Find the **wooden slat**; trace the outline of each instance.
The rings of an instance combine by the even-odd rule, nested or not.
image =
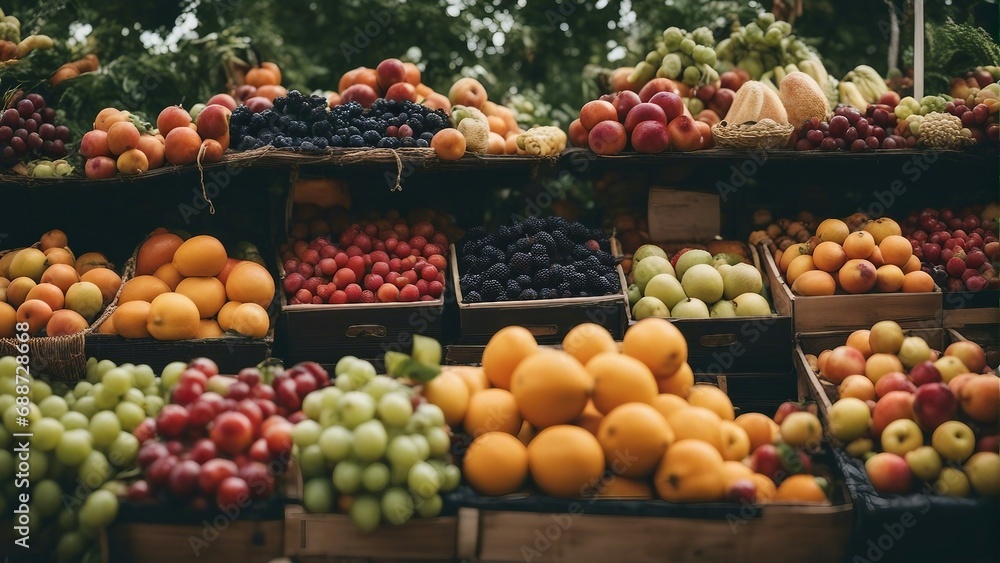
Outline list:
[[[267,563],[284,554],[284,524],[283,520],[255,521],[237,519],[233,521],[227,519],[218,525],[214,523],[189,525],[138,524],[116,523],[107,530],[107,561],[115,563],[174,563],[180,561],[196,561],[208,563]]]
[[[650,239],[657,243],[670,242],[706,241],[713,240],[720,232],[720,204],[718,195],[705,193],[658,188],[650,188],[648,198],[648,220]]]

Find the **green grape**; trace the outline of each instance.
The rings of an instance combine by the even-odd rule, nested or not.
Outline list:
[[[99,451],[94,450],[89,453],[78,469],[78,477],[83,484],[92,489],[96,489],[111,477],[111,466],[104,454]]]
[[[14,392],[9,393],[0,395],[0,413],[5,412],[8,408],[16,403],[16,397]]]
[[[362,472],[361,480],[363,488],[368,491],[374,493],[382,492],[390,483],[390,470],[385,464],[377,462],[371,464],[364,468]]]
[[[63,508],[59,513],[57,519],[57,523],[60,529],[64,531],[68,531],[75,530],[79,525],[76,511],[69,508]]]
[[[402,387],[402,384],[397,380],[391,377],[384,375],[377,375],[361,389],[362,391],[372,396],[377,402],[385,395]]]
[[[409,436],[417,449],[418,455],[418,459],[425,460],[430,456],[430,451],[429,442],[423,434],[416,434]]]
[[[101,486],[101,490],[112,492],[117,498],[122,498],[126,496],[128,487],[123,480],[109,480]]]
[[[394,468],[398,468],[406,471],[420,460],[420,453],[418,445],[412,440],[410,436],[401,435],[393,439],[388,445],[386,453],[387,458]]]
[[[339,426],[341,423],[339,414],[334,408],[329,410],[323,410],[320,416],[320,425],[324,428],[329,428],[335,426]]]
[[[149,365],[141,364],[132,368],[131,371],[135,388],[144,389],[154,384],[155,380],[155,373]]]
[[[89,426],[89,419],[83,414],[76,411],[71,411],[62,416],[59,420],[65,431],[77,429],[82,429],[86,430]]]
[[[369,462],[373,462],[381,459],[385,452],[387,445],[388,438],[384,427],[380,421],[376,420],[369,420],[360,424],[354,429],[353,434],[354,452],[362,461]]]
[[[78,412],[89,418],[99,410],[94,397],[90,396],[78,398],[73,407],[74,411]]]
[[[16,373],[18,365],[15,356],[4,356],[0,358],[0,379],[7,379],[14,380],[16,377]]]
[[[90,394],[94,386],[94,384],[88,381],[82,381],[77,383],[72,392],[77,399],[81,398]]]
[[[96,367],[95,374],[97,378],[97,381],[102,381],[106,374],[111,370],[117,367],[115,363],[109,360],[100,360]]]
[[[683,83],[689,86],[694,86],[700,81],[701,77],[701,72],[697,67],[693,66],[689,66],[684,69],[682,79]]]
[[[4,449],[0,449],[0,482],[5,482],[13,484],[13,476],[15,472],[16,461],[12,453]]]
[[[353,379],[346,373],[342,373],[337,375],[334,383],[335,387],[339,389],[344,392],[349,392],[355,390],[356,387]]]
[[[0,426],[0,449],[6,448],[10,446],[13,435],[5,429],[1,424]]]
[[[182,372],[187,369],[187,364],[184,362],[173,362],[166,365],[161,373],[160,380],[160,388],[162,392],[170,391],[177,383]]]
[[[414,510],[414,505],[413,500],[409,493],[404,489],[400,487],[393,487],[386,490],[381,499],[381,510],[383,515],[387,522],[394,525],[401,525],[405,523],[413,516]]]
[[[334,507],[335,494],[332,486],[329,480],[324,478],[314,478],[307,480],[303,488],[303,502],[307,511],[313,513],[328,513],[333,511]]]
[[[126,392],[121,398],[122,401],[136,404],[142,407],[145,403],[145,393],[140,389],[134,387],[127,390]]]
[[[41,419],[32,426],[32,433],[31,446],[36,449],[43,452],[47,452],[52,450],[57,446],[64,431],[63,425],[57,419],[45,417]]]
[[[381,519],[381,509],[379,500],[375,497],[368,495],[362,495],[355,498],[352,503],[349,512],[349,517],[358,529],[363,533],[370,533],[376,529]]]
[[[691,55],[696,45],[695,41],[689,38],[685,38],[680,42],[678,47],[679,51],[687,55]]]
[[[63,398],[66,402],[66,404],[69,410],[72,410],[77,400],[77,398],[71,392],[68,394],[63,396]]]
[[[310,478],[322,476],[326,473],[327,461],[319,445],[317,444],[312,444],[301,449],[296,459],[300,470],[305,478]]]
[[[695,62],[711,66],[715,65],[717,61],[716,52],[710,47],[700,45],[694,48],[692,56]]]
[[[28,478],[30,482],[37,482],[48,475],[50,464],[48,455],[40,453],[33,455],[31,455],[28,461],[29,470],[28,471]]]
[[[445,425],[445,420],[444,413],[439,406],[428,403],[424,403],[419,406],[416,411],[417,414],[425,414],[429,419],[430,426],[441,426]]]
[[[672,51],[677,49],[684,38],[684,33],[676,27],[670,27],[663,31],[663,42],[668,49]]]
[[[158,415],[165,403],[164,399],[157,395],[147,394],[145,397],[145,404],[144,409],[147,415],[147,416],[154,417]]]
[[[353,494],[359,490],[361,483],[362,468],[358,463],[350,461],[340,461],[334,468],[332,476],[332,481],[334,486],[340,493],[347,494]]]
[[[97,413],[91,418],[89,425],[89,429],[94,447],[103,449],[109,445],[118,435],[122,429],[120,422],[116,414],[111,411],[104,410]]]
[[[409,468],[394,465],[390,467],[390,483],[394,486],[405,486],[408,478]]]
[[[107,451],[109,459],[116,467],[127,468],[132,466],[137,456],[140,445],[137,438],[131,433],[123,430],[108,447]]]
[[[352,391],[344,394],[338,402],[338,410],[344,425],[351,429],[372,418],[375,414],[376,406],[374,399],[370,396],[364,393],[356,391]]]
[[[146,413],[143,407],[133,402],[121,402],[115,408],[115,413],[119,420],[122,429],[131,432],[146,418]]]
[[[390,426],[401,427],[405,426],[413,412],[411,399],[400,393],[389,393],[384,395],[379,399],[378,406],[378,414],[380,419],[386,424]]]
[[[776,27],[770,27],[764,34],[762,41],[765,46],[772,47],[778,47],[784,37],[784,35],[780,29]]]
[[[13,397],[16,391],[17,381],[13,378],[8,379],[4,378],[0,380],[0,395],[9,396]],[[20,383],[24,383],[23,381]]]
[[[92,451],[92,445],[90,433],[84,429],[65,430],[55,450],[57,458],[62,462],[67,465],[73,466],[81,464]]]
[[[457,466],[449,464],[445,466],[442,472],[443,477],[441,490],[445,492],[451,491],[457,488],[461,481],[461,472]]]
[[[75,561],[79,560],[86,550],[90,543],[90,539],[79,531],[67,531],[60,536],[56,546],[56,554],[58,561],[63,562]]]
[[[345,460],[351,453],[353,446],[353,435],[351,431],[341,426],[330,426],[323,431],[317,443],[326,459],[330,462],[339,462]]]
[[[296,424],[292,430],[293,443],[301,448],[312,445],[317,443],[323,430],[319,423],[313,420],[305,419]]]
[[[302,412],[311,420],[319,422],[322,411],[322,395],[318,392],[313,392],[305,396],[302,402]]]
[[[703,26],[695,29],[692,32],[692,38],[697,44],[710,47],[715,45],[714,35],[709,28]]]
[[[162,396],[161,394],[162,392],[160,387],[159,378],[157,377],[154,382],[154,383],[142,389],[144,395],[149,396]]]
[[[130,372],[122,368],[117,368],[107,371],[102,379],[106,393],[113,394],[117,397],[124,395],[127,390],[133,387],[134,380]]]
[[[6,430],[13,434],[27,431],[29,427],[41,418],[41,414],[37,406],[32,403],[29,403],[25,406],[12,405],[3,412],[3,424]],[[28,425],[22,426],[17,422],[23,418],[27,419]],[[25,412],[25,407],[27,410],[26,416],[22,416]]]
[[[425,432],[424,436],[428,444],[430,456],[435,457],[445,455],[451,450],[451,439],[447,432],[441,427],[432,427]]]
[[[56,395],[52,395],[42,400],[38,403],[39,409],[42,415],[46,417],[57,419],[66,413],[69,409],[66,401],[63,397]]]
[[[31,384],[29,392],[29,396],[33,402],[38,403],[52,395],[52,390],[48,383],[44,381],[35,379]]]
[[[417,463],[409,470],[407,480],[407,485],[412,493],[424,499],[429,498],[437,494],[441,486],[441,479],[437,471],[431,465],[424,461]]]
[[[356,356],[349,355],[343,357],[339,360],[335,366],[334,371],[334,375],[340,375],[348,372],[351,366],[357,361],[359,361]]]
[[[59,484],[55,481],[51,479],[45,479],[35,484],[32,493],[32,498],[34,506],[42,517],[47,518],[57,515],[62,507],[62,490]]]
[[[431,518],[437,516],[441,513],[443,506],[443,501],[440,495],[433,495],[432,497],[423,499],[418,502],[416,508],[418,515],[423,518]]]
[[[98,362],[97,358],[91,357],[87,359],[86,368],[86,377],[89,378],[96,375],[96,369]]]
[[[666,78],[675,79],[682,74],[682,61],[680,56],[675,53],[671,53],[665,56],[661,64],[661,68]]]
[[[318,395],[320,398],[322,411],[331,411],[336,410],[337,404],[345,392],[336,386],[329,386],[317,392],[311,393],[305,397],[308,399],[309,397]]]
[[[102,490],[98,490],[91,494],[84,502],[79,513],[79,521],[82,529],[99,530],[106,528],[114,519],[117,514],[118,508],[118,501],[114,494],[108,491]]]
[[[372,364],[364,360],[356,360],[350,367],[347,373],[354,382],[355,388],[359,388],[372,380],[377,374],[377,372]]]
[[[443,350],[439,342],[433,338],[428,337],[417,334],[414,334],[411,355],[414,361],[426,366],[433,367],[440,366],[443,352]]]

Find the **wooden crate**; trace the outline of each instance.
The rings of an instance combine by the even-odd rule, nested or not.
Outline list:
[[[943,327],[948,328],[961,328],[972,325],[987,324],[1000,324],[1000,290],[985,290],[978,292],[944,292],[943,297]]]
[[[457,252],[453,244],[450,257],[451,277],[458,307],[461,329],[461,343],[466,344],[484,344],[497,332],[507,326],[518,325],[530,330],[540,344],[559,343],[572,328],[583,323],[596,323],[608,329],[614,338],[619,340],[623,337],[626,321],[627,298],[624,274],[620,266],[616,266],[621,286],[620,293],[602,296],[547,299],[541,300],[468,303],[463,300],[459,279]]]
[[[243,563],[267,563],[284,555],[284,522],[280,520],[253,520],[237,518],[231,521],[227,519],[191,525],[117,522],[106,530],[106,549],[108,563],[170,563],[195,560],[208,563],[225,563],[236,561]]]
[[[942,327],[942,292],[936,286],[934,292],[922,293],[904,293],[840,294],[829,296],[815,296],[807,297],[794,295],[778,269],[772,254],[765,249],[760,250],[776,310],[781,314],[792,316],[794,333],[811,333],[868,328],[880,320],[893,319],[905,329],[929,329]]]

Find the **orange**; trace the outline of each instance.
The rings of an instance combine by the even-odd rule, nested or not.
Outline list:
[[[265,308],[271,304],[275,294],[275,281],[266,268],[257,263],[249,261],[244,261],[232,269],[225,282],[225,292],[229,300],[247,303],[254,303]]]
[[[846,254],[849,259],[867,259],[872,253],[876,246],[875,240],[870,233],[863,231],[857,231],[849,235],[845,240],[843,244],[843,248]]]
[[[521,361],[538,351],[538,346],[533,335],[525,328],[518,326],[509,326],[499,331],[491,337],[483,352],[482,365],[488,380],[493,386],[509,390],[511,386],[511,378],[515,369]]]
[[[659,393],[653,400],[651,405],[666,419],[673,413],[689,406],[685,399],[677,395],[669,393]]]
[[[142,301],[151,302],[156,297],[170,291],[169,287],[161,280],[150,275],[136,277],[126,281],[119,296],[118,304],[134,301]]]
[[[650,317],[639,321],[628,329],[623,340],[622,352],[639,360],[647,366],[657,379],[667,378],[676,373],[681,366],[687,361],[688,353],[687,343],[682,333],[671,323],[665,319]]]
[[[725,495],[725,476],[723,468],[723,458],[717,450],[705,442],[694,439],[682,439],[670,446],[654,476],[654,484],[660,498],[673,502],[712,502],[721,501]]]
[[[548,349],[539,351],[520,362],[511,379],[511,391],[525,420],[539,428],[568,423],[577,418],[583,411],[591,395],[594,385],[594,379],[580,363],[567,353]]]
[[[112,316],[108,318],[98,327],[97,332],[99,334],[118,334],[117,330],[114,326],[113,319],[114,315],[112,313]],[[135,302],[138,303],[143,303],[141,302]]]
[[[828,500],[825,493],[815,477],[805,474],[801,474],[788,477],[778,486],[774,497],[774,501],[783,502],[824,503]]]
[[[185,277],[197,276],[208,277],[217,276],[224,268],[228,259],[225,248],[219,240],[213,237],[205,235],[199,235],[184,241],[176,250],[173,256],[172,261],[178,272]]]
[[[845,292],[854,294],[867,292],[874,288],[877,278],[877,271],[875,266],[867,260],[861,259],[851,259],[842,267],[838,273],[838,282]]]
[[[233,316],[236,310],[242,303],[234,301],[229,301],[221,308],[217,316],[217,321],[224,332],[232,329],[232,324]]]
[[[909,293],[926,292],[933,292],[935,288],[933,278],[927,273],[921,270],[917,270],[905,274],[903,280],[901,288],[903,292]]]
[[[773,443],[778,427],[770,417],[760,413],[744,413],[737,417],[734,422],[746,432],[750,442],[750,451],[751,453],[762,445]]]
[[[706,408],[714,412],[723,420],[727,420],[731,421],[735,419],[735,412],[731,401],[724,391],[715,386],[706,384],[692,386],[687,398],[688,403],[692,406],[698,406]]]
[[[785,276],[787,283],[792,284],[804,273],[816,269],[816,266],[812,256],[808,255],[800,255],[791,261]]]
[[[791,262],[795,259],[803,255],[811,255],[811,246],[807,243],[798,243],[791,245],[783,251],[780,257],[776,257],[775,259],[779,268],[782,273],[786,273]]]
[[[890,264],[901,268],[906,265],[909,260],[913,255],[913,249],[909,240],[902,236],[898,235],[889,235],[882,239],[878,246],[881,252],[885,264]]]
[[[216,277],[189,277],[182,280],[176,287],[176,292],[186,296],[194,302],[198,308],[201,318],[205,319],[214,317],[226,302],[226,288]]]
[[[735,481],[742,479],[751,479],[754,474],[753,470],[746,465],[738,461],[724,461],[723,464],[722,471],[727,490]]]
[[[156,296],[150,304],[149,317],[147,323],[147,329],[153,338],[166,341],[190,339],[196,337],[200,324],[200,316],[197,305],[187,297],[179,293],[167,292]]]
[[[798,276],[792,285],[791,288],[794,293],[805,296],[820,296],[833,295],[836,290],[836,282],[830,274],[824,271],[818,270],[812,270],[805,272]]]
[[[873,353],[870,346],[870,330],[864,329],[853,331],[846,341],[846,346],[853,348],[861,352],[864,357],[867,358]]]
[[[244,336],[254,338],[262,338],[267,335],[270,328],[270,319],[266,311],[261,307],[254,303],[243,303],[233,311],[230,329]]]
[[[666,419],[678,441],[692,439],[707,443],[721,453],[723,448],[721,425],[722,421],[716,413],[703,407],[688,406],[673,413]]]
[[[468,388],[470,396],[471,396],[483,390],[490,388],[489,382],[485,375],[484,371],[481,367],[473,366],[442,366],[442,372],[452,373],[462,378]]]
[[[137,275],[152,275],[163,265],[171,262],[176,251],[185,242],[179,236],[172,233],[161,233],[149,237],[142,245],[137,253],[135,271]]]
[[[845,222],[839,219],[830,218],[823,221],[816,227],[816,236],[823,241],[830,241],[839,244],[843,244],[845,240],[850,234],[850,228]]]
[[[605,465],[605,458],[599,440],[584,429],[569,425],[556,425],[544,429],[528,444],[528,464],[530,473],[533,479],[543,492],[551,496],[572,498],[585,496],[591,489],[599,486]]]
[[[602,326],[594,323],[583,323],[573,328],[567,333],[562,342],[562,349],[574,357],[582,364],[586,366],[591,358],[602,353],[618,353],[618,347],[608,330]]]
[[[591,399],[587,404],[579,417],[573,422],[578,426],[597,436],[599,428],[604,416],[594,405]]]
[[[170,291],[175,291],[177,287],[184,278],[177,270],[175,266],[171,263],[166,263],[161,266],[154,272],[153,276],[162,281],[170,288]]]
[[[211,338],[218,338],[224,336],[224,334],[217,322],[213,319],[201,319],[199,326],[199,330],[195,337],[204,339]]]
[[[843,247],[835,242],[821,242],[813,251],[812,258],[815,267],[826,272],[836,272],[844,265],[847,260],[847,256]]]
[[[122,280],[120,276],[112,270],[105,268],[95,268],[80,276],[80,281],[90,282],[100,288],[105,305],[109,304],[117,294],[122,284]]]
[[[488,432],[475,438],[469,447],[464,458],[462,472],[464,477],[478,493],[490,496],[498,496],[512,493],[521,488],[527,477],[529,466],[529,450],[515,437],[505,432]]]
[[[521,428],[522,419],[513,395],[508,391],[502,389],[494,388],[492,389],[485,389],[475,393],[469,398],[463,424],[466,431],[475,437],[490,432],[504,432],[515,436]]]
[[[150,338],[150,333],[147,327],[150,311],[150,303],[143,301],[134,301],[121,304],[114,310],[109,320],[116,333],[126,338]]]
[[[614,478],[606,480],[603,484],[597,491],[597,496],[602,498],[633,499],[651,499],[653,495],[650,485],[644,480],[636,480],[616,475]]]
[[[900,267],[891,264],[887,264],[879,267],[876,272],[876,289],[881,292],[886,293],[896,292],[901,288],[903,283],[904,273]]]
[[[604,352],[593,357],[586,365],[586,369],[594,379],[593,404],[602,414],[607,414],[618,406],[626,403],[635,402],[650,404],[658,393],[656,381],[647,366],[635,358],[614,352]]]
[[[470,401],[468,388],[462,378],[452,373],[445,372],[427,382],[424,387],[423,394],[427,401],[439,407],[443,411],[446,422],[452,426],[460,425],[466,413]]]
[[[675,395],[682,398],[686,398],[694,384],[694,375],[688,363],[684,362],[672,376],[665,378],[656,379],[660,395],[665,393]]]
[[[597,437],[606,459],[615,475],[638,479],[650,475],[659,463],[667,449],[674,440],[674,434],[665,419],[655,408],[643,403],[626,403],[609,412],[600,423]]]

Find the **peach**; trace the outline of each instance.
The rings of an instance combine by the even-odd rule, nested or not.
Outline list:
[[[119,172],[126,176],[137,175],[148,171],[149,167],[148,159],[144,153],[135,147],[120,154],[117,160],[116,166]]]
[[[928,292],[933,292],[935,288],[933,278],[927,273],[921,270],[917,270],[904,274],[901,288],[903,292],[907,293]]]
[[[848,235],[843,244],[844,251],[849,259],[867,259],[872,253],[876,246],[875,241],[871,234],[864,231],[858,231]]]
[[[97,268],[86,272],[78,280],[92,283],[98,287],[101,291],[104,305],[108,304],[113,300],[122,284],[122,280],[120,276],[112,270],[105,268]]]
[[[821,352],[818,356],[816,362],[816,366],[817,372],[822,373],[825,368],[826,362],[831,354],[832,354],[832,350],[828,349]]]
[[[684,111],[685,107],[682,99],[677,93],[670,91],[662,91],[655,94],[649,99],[649,103],[655,104],[661,107],[665,114],[668,123],[677,117],[684,115]]]
[[[135,125],[130,121],[122,121],[111,125],[107,133],[108,147],[113,155],[119,155],[138,146],[139,138],[139,132]]]
[[[346,72],[342,75],[339,81],[337,91],[341,93],[349,87],[357,83],[360,72],[365,68],[363,67],[360,67],[353,69]]]
[[[477,79],[466,77],[455,82],[449,90],[448,97],[452,105],[464,105],[479,108],[483,103],[487,101],[488,96],[485,88]]]
[[[464,156],[466,149],[466,141],[464,135],[456,129],[452,128],[446,128],[436,133],[432,139],[431,146],[441,160],[457,160]]]
[[[620,153],[625,147],[627,140],[627,135],[624,126],[615,119],[608,119],[600,122],[594,125],[590,130],[588,137],[588,145],[593,152],[603,155],[612,155]],[[614,108],[611,106],[611,111],[615,115]]]
[[[227,93],[219,93],[212,96],[206,103],[206,107],[210,105],[220,105],[232,111],[238,106],[237,100]],[[161,134],[165,135],[168,133],[161,130]]]
[[[815,267],[826,272],[836,272],[846,263],[847,259],[846,253],[841,245],[831,241],[822,242],[813,249],[812,257]]]
[[[88,159],[94,158],[100,156],[105,156],[110,157],[112,154],[108,145],[107,132],[95,129],[84,134],[81,140],[79,151],[81,155]]]
[[[411,62],[404,62],[403,65],[405,69],[405,82],[415,86],[421,83],[421,72],[417,66],[417,65]]]
[[[137,149],[145,155],[147,163],[148,169],[156,169],[162,167],[165,161],[164,147],[164,143],[156,137],[149,135],[144,135],[140,137]]]
[[[848,338],[846,342],[847,346],[854,348],[861,352],[864,357],[867,358],[871,356],[872,352],[869,340],[870,336],[870,330],[863,329],[854,331]]]
[[[205,164],[217,162],[221,160],[224,150],[223,146],[216,139],[205,139],[199,151],[200,157],[200,162]]]
[[[909,260],[913,255],[913,249],[911,244],[907,238],[899,235],[889,235],[884,237],[878,245],[885,263],[893,265],[902,268]]]
[[[697,122],[687,115],[682,115],[670,121],[667,126],[667,130],[670,136],[673,148],[680,151],[691,151],[700,149],[702,144],[702,134],[696,125]]]
[[[508,132],[509,128],[505,120],[497,115],[486,116],[490,127],[490,132],[498,134],[504,139]]]
[[[735,424],[741,427],[748,436],[750,443],[750,452],[752,452],[762,445],[773,443],[779,427],[768,417],[762,413],[743,413],[735,419]]]
[[[636,151],[642,153],[659,153],[667,150],[670,146],[670,137],[664,124],[656,121],[643,121],[635,126],[631,134],[631,144]]]
[[[856,375],[865,374],[866,364],[865,358],[863,354],[855,348],[847,346],[839,346],[831,351],[825,362],[821,371],[821,376],[830,381],[837,384],[842,383],[849,375]]]
[[[921,268],[921,261],[916,255],[912,255],[905,265],[901,269],[904,274],[920,270]]]
[[[246,74],[244,78],[245,83],[259,88],[262,86],[271,84],[271,85],[279,83],[279,76],[274,72],[272,70],[261,67],[256,67],[250,69]]]
[[[578,147],[584,147],[588,146],[588,138],[589,132],[583,125],[581,120],[578,118],[571,122],[569,129],[569,140],[572,145]]]
[[[960,388],[957,397],[964,412],[975,421],[987,424],[996,423],[1000,414],[1000,378],[994,375],[976,375],[968,379]]]
[[[874,287],[877,280],[876,269],[874,265],[867,260],[861,259],[852,259],[847,261],[838,273],[838,279],[841,287],[848,293],[864,293],[869,291]]]
[[[257,87],[256,96],[264,99],[273,103],[274,99],[278,97],[283,97],[287,96],[287,89],[280,85],[265,85],[258,88]]]
[[[53,229],[43,234],[39,240],[39,249],[44,252],[50,249],[57,248],[65,248],[68,244],[68,238],[64,232],[57,229]]]
[[[614,106],[609,102],[601,100],[595,100],[586,103],[581,109],[580,114],[580,119],[581,123],[587,131],[591,130],[599,123],[603,121],[618,121],[618,113]]]
[[[653,121],[664,125],[665,126],[667,122],[665,114],[662,108],[656,104],[648,103],[640,103],[632,108],[628,113],[624,122],[624,126],[627,133],[631,134],[633,129],[640,123],[646,121]]]
[[[886,293],[896,292],[902,287],[904,275],[903,271],[895,265],[887,264],[877,268],[876,273],[876,289],[881,292]]]
[[[282,74],[280,68],[276,63],[268,61],[260,63],[260,67],[266,70],[271,71],[274,76],[276,80],[275,84],[281,84],[282,80]]]
[[[626,90],[616,94],[611,102],[618,114],[618,121],[623,122],[631,109],[637,105],[642,103],[638,95],[634,92]]]
[[[451,109],[451,103],[445,95],[436,92],[428,95],[424,100],[423,105],[433,110],[437,109],[441,109],[449,113]]]
[[[85,164],[85,174],[88,179],[107,179],[112,178],[116,175],[117,171],[116,161],[108,156],[96,156],[87,160]]]
[[[19,277],[12,280],[6,288],[7,297],[7,302],[13,307],[18,308],[27,298],[28,293],[37,285],[35,281],[27,277]]]
[[[169,133],[172,129],[179,127],[187,127],[192,121],[190,114],[183,107],[179,106],[169,106],[161,111],[157,118],[156,123],[157,128],[160,134],[165,135]]]
[[[642,102],[647,102],[656,94],[660,92],[669,92],[678,93],[678,90],[674,82],[664,78],[654,78],[643,86],[639,92],[639,97]]]
[[[89,252],[81,255],[77,258],[75,265],[76,269],[81,276],[87,272],[95,268],[113,268],[113,266],[103,254],[95,252]]]
[[[709,126],[713,126],[721,122],[721,119],[718,114],[714,111],[710,109],[705,109],[698,113],[695,120],[708,124]]]
[[[16,334],[16,310],[8,303],[0,301],[0,338],[13,338]]]
[[[178,128],[171,131],[165,136],[164,150],[164,154],[167,161],[175,165],[184,165],[194,163],[197,159],[202,141],[201,136],[194,130],[190,128]]]
[[[397,101],[405,101],[416,102],[417,98],[415,87],[407,82],[397,82],[388,87],[385,93],[384,97],[386,100]]]
[[[107,132],[111,126],[116,123],[130,120],[127,113],[117,109],[109,107],[101,110],[95,119],[94,128],[95,129]]]
[[[489,134],[487,154],[506,154],[506,142],[503,136],[491,131]],[[516,137],[515,139],[515,147],[516,145]]]
[[[46,325],[46,335],[52,337],[69,335],[79,333],[87,328],[90,324],[79,313],[66,309],[54,311]]]
[[[701,136],[702,141],[699,149],[708,149],[714,147],[714,137],[711,131],[711,126],[706,122],[699,120],[695,120],[694,123]]]
[[[393,85],[397,83],[405,83],[407,75],[406,68],[400,59],[390,58],[380,62],[376,68],[376,76],[378,84],[381,90],[385,92]]]
[[[17,308],[16,319],[18,323],[28,323],[28,328],[27,333],[32,336],[37,335],[45,327],[52,316],[53,311],[49,304],[39,299],[28,299]]]
[[[43,283],[55,285],[61,292],[65,293],[73,283],[80,281],[79,275],[73,266],[65,264],[56,264],[50,266],[44,271],[40,280]]]
[[[419,100],[424,99],[428,96],[435,92],[432,88],[424,84],[418,84],[414,85],[415,91]],[[491,107],[496,105],[488,102],[487,102]],[[484,110],[483,110],[485,115],[491,115]],[[483,108],[487,107],[485,102]]]
[[[865,365],[864,374],[876,384],[882,376],[894,372],[904,372],[904,368],[900,360],[895,355],[882,353],[876,353],[868,358]]]
[[[876,393],[874,383],[864,375],[856,374],[847,376],[838,387],[838,394],[840,398],[856,398],[865,401],[876,399]]]
[[[70,250],[66,248],[51,248],[43,252],[49,265],[65,264],[66,265],[75,266],[75,258]]]
[[[728,461],[737,462],[748,456],[751,450],[751,443],[747,432],[739,425],[728,420],[723,420],[721,424],[721,428],[723,448],[721,453],[724,459]],[[748,467],[746,471],[750,471]]]
[[[58,310],[63,308],[65,301],[65,297],[63,291],[58,287],[51,283],[40,283],[30,289],[26,296],[25,302],[32,300],[40,300],[46,302],[53,311]]]
[[[218,139],[229,134],[229,124],[231,116],[231,110],[223,106],[216,104],[209,105],[198,114],[196,121],[198,134],[204,139]]]
[[[364,84],[356,84],[349,87],[340,94],[344,103],[357,102],[364,108],[370,107],[378,97],[376,90],[369,86]]]

